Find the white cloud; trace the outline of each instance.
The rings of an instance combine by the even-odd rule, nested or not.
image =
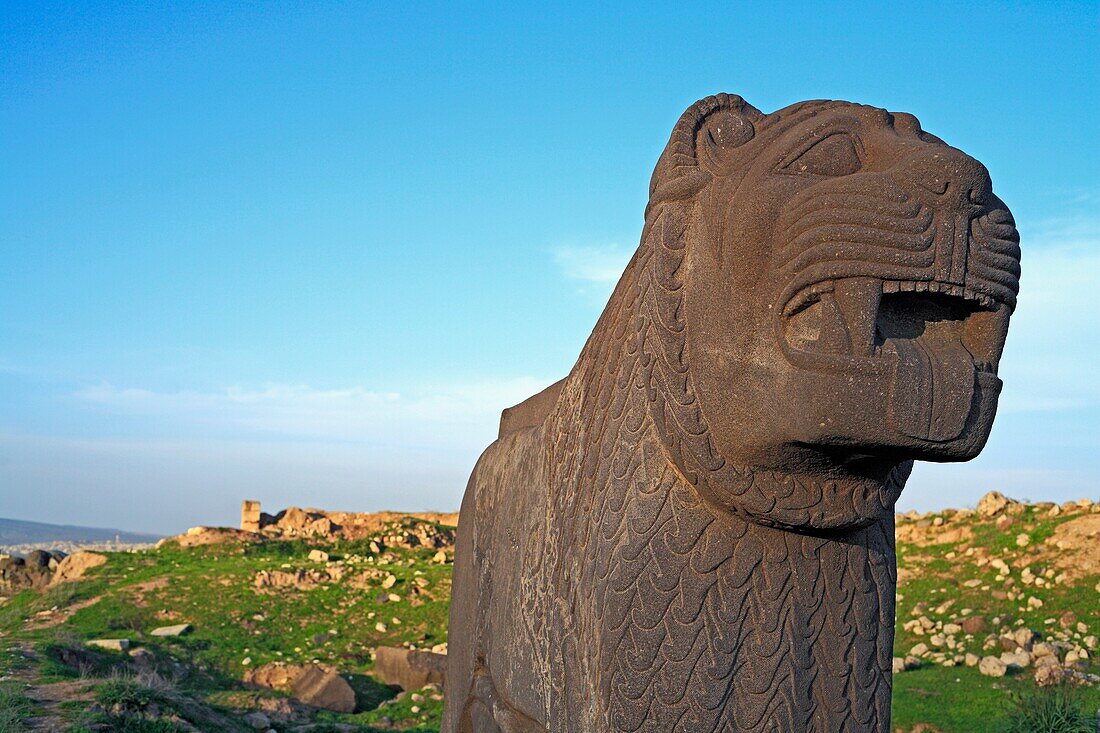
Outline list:
[[[554,260],[564,275],[568,278],[599,285],[612,285],[617,282],[635,249],[616,244],[602,245],[559,245],[552,250]]]
[[[437,445],[390,447],[356,443],[302,440],[187,438],[72,438],[0,432],[0,516],[59,523],[172,533],[200,524],[236,525],[241,500],[258,498],[268,512],[294,505],[358,511],[395,510],[456,510],[468,476],[480,450],[453,451]]]
[[[1094,377],[1100,358],[1100,345],[1096,341],[1095,312],[1091,304],[1100,281],[1100,219],[1074,218],[1050,221],[1036,227],[1034,233],[1023,240],[1023,273],[1018,307],[1013,317],[1001,373],[1006,385],[1002,405],[1004,412],[1061,411],[1100,406],[1100,382]]]
[[[495,427],[500,411],[545,387],[551,380],[522,377],[502,380],[426,386],[405,394],[393,391],[369,390],[359,386],[339,389],[318,389],[303,385],[272,384],[253,389],[236,386],[213,392],[188,391],[159,392],[141,388],[121,388],[106,384],[82,389],[73,394],[78,401],[113,414],[148,419],[175,426],[178,432],[188,427],[217,428],[224,434],[236,431],[296,438],[388,444],[422,444],[426,441],[442,441],[442,446],[464,445],[470,437],[480,438]]]
[[[241,499],[259,498],[270,511],[291,505],[367,511],[389,508],[401,510],[456,510],[474,461],[496,435],[500,411],[545,387],[551,380],[519,377],[511,379],[423,386],[404,392],[362,388],[319,389],[301,385],[268,385],[258,388],[232,387],[216,391],[162,391],[105,384],[79,390],[70,397],[97,421],[94,438],[0,432],[0,514],[30,519],[176,533],[198,523],[234,523]]]

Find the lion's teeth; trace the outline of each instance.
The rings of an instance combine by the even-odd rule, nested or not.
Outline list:
[[[851,354],[858,356],[870,356],[873,350],[875,326],[883,287],[881,281],[873,278],[848,278],[837,282],[834,289],[834,298],[843,316],[851,346]]]
[[[821,314],[820,329],[815,348],[820,352],[836,354],[846,354],[851,353],[849,339],[843,316],[835,301],[833,293],[823,293],[820,299],[820,308]]]

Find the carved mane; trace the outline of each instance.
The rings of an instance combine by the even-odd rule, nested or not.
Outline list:
[[[844,731],[889,731],[895,580],[893,506],[913,466],[908,457],[963,461],[979,452],[993,420],[1000,383],[995,374],[1018,284],[1018,233],[979,162],[925,134],[914,117],[841,102],[806,102],[766,116],[736,96],[720,94],[697,102],[679,120],[653,174],[641,241],[568,377],[502,414],[499,438],[478,461],[462,504],[450,617],[445,733]],[[825,213],[790,239],[782,224]],[[786,265],[793,250],[811,264]],[[786,391],[775,405],[769,401],[772,388]],[[904,290],[916,300],[886,300]],[[856,152],[866,139],[867,167]]]
[[[598,658],[565,657],[555,667],[562,670],[546,712],[556,731],[599,729],[609,721],[612,730],[746,731],[826,729],[846,720],[837,730],[864,730],[889,717],[889,679],[893,615],[894,566],[891,517],[845,536],[815,536],[772,529],[708,506],[694,489],[699,477],[678,472],[668,453],[689,456],[701,470],[722,471],[697,404],[683,348],[689,327],[684,322],[679,267],[686,245],[687,211],[707,176],[684,161],[684,140],[695,136],[691,117],[710,105],[744,105],[737,97],[704,99],[684,115],[656,173],[642,241],[567,382],[545,428],[551,496],[546,537],[555,539],[538,574],[552,567],[559,623],[583,646],[598,645]],[[761,503],[783,487],[779,477],[742,473],[747,499]],[[592,684],[610,707],[595,710],[583,695]],[[553,720],[562,711],[589,711],[583,720]],[[862,694],[876,690],[871,710],[856,707]],[[814,709],[817,700],[835,700],[834,710]],[[787,679],[778,679],[779,669],[798,670]],[[827,646],[814,643],[825,635],[832,640]]]

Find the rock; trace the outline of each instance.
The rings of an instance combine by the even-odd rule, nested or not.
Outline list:
[[[158,637],[177,637],[189,632],[192,628],[190,624],[180,624],[155,628],[149,633],[153,636]]]
[[[1027,599],[1027,607],[1030,609],[1036,609],[1040,608],[1044,605],[1043,601],[1039,597],[1032,596]]]
[[[1039,640],[1040,635],[1033,630],[1025,627],[1021,627],[1015,631],[1012,637],[1018,646],[1030,651],[1034,643]],[[1012,649],[1007,649],[1007,651],[1012,651]]]
[[[279,662],[274,662],[245,671],[243,678],[245,683],[261,687],[283,691],[289,691],[293,682],[306,671],[308,665],[298,665]]]
[[[329,558],[329,554],[327,552],[317,549],[312,549],[308,555],[308,560],[316,562],[328,562]]]
[[[39,568],[48,568],[51,558],[51,554],[43,550],[34,550],[27,555],[25,559],[25,563],[28,567]]]
[[[1015,503],[1013,500],[1009,499],[999,492],[991,491],[981,497],[977,505],[977,511],[980,516],[985,517],[992,517],[998,514],[1002,511],[1011,503]]]
[[[1056,657],[1056,651],[1054,647],[1044,642],[1034,643],[1031,651],[1032,657],[1036,658],[1051,657]]]
[[[906,656],[904,660],[904,667],[906,671],[908,671],[920,668],[922,665],[922,661],[918,657],[912,656]]]
[[[143,668],[150,668],[155,664],[156,658],[152,652],[144,648],[131,649],[128,653],[131,658],[138,667]]]
[[[929,649],[928,645],[922,642],[917,644],[912,647],[910,651],[910,655],[917,657],[921,657],[927,654]]]
[[[388,574],[384,579],[382,583],[382,587],[386,589],[392,588],[396,584],[397,578],[392,574]]]
[[[1064,671],[1059,665],[1045,665],[1036,668],[1034,678],[1036,685],[1041,687],[1057,685],[1061,683],[1066,675]]]
[[[48,568],[28,564],[22,557],[8,556],[0,560],[0,595],[12,594],[26,588],[42,588],[50,583],[52,576]]]
[[[964,662],[966,666],[971,667],[977,666],[980,662],[980,658],[975,654],[971,653],[967,653],[964,658]]]
[[[264,536],[258,533],[245,531],[233,528],[200,526],[188,529],[186,533],[172,538],[181,548],[185,548],[232,542],[260,542]]]
[[[397,685],[408,691],[418,690],[431,683],[443,684],[447,659],[446,655],[423,651],[411,651],[406,649],[393,647],[378,647],[375,651],[375,671],[386,684]]]
[[[51,582],[55,584],[75,580],[81,578],[91,569],[107,563],[107,556],[98,553],[82,551],[69,555],[61,560]]]
[[[1017,546],[1024,547],[1028,545],[1030,541],[1030,536],[1026,533],[1021,533],[1017,535],[1015,542]]]
[[[1030,662],[1030,656],[1028,652],[1021,649],[1014,652],[1005,652],[1000,655],[1000,661],[1009,667],[1014,667],[1023,668],[1029,666]]]
[[[968,634],[978,634],[983,633],[987,630],[988,626],[986,619],[982,616],[970,616],[963,619],[960,624],[962,631]]]
[[[328,671],[317,665],[312,665],[291,684],[291,694],[300,701],[311,706],[342,713],[352,713],[356,706],[355,693],[344,678],[332,671]]]
[[[114,651],[124,651],[128,649],[131,642],[127,639],[93,639],[86,642],[88,646]]]
[[[1077,625],[1077,617],[1075,613],[1071,611],[1062,613],[1058,620],[1059,625],[1066,630]]]
[[[432,558],[432,562],[439,564],[444,564],[447,560],[447,556],[445,551],[439,549]]]
[[[1046,656],[1035,657],[1033,658],[1034,666],[1038,668],[1046,666],[1056,666],[1060,667],[1061,665],[1057,655],[1044,655]]]
[[[904,664],[904,659],[899,657],[892,657],[892,673],[895,674],[901,673],[905,669]]]
[[[988,656],[982,659],[979,664],[979,670],[983,675],[995,677],[1002,677],[1006,674],[1007,667],[998,657]]]
[[[271,724],[270,718],[262,712],[254,711],[243,716],[242,720],[248,725],[254,729],[259,730],[267,730]]]
[[[324,570],[314,569],[299,569],[295,571],[271,570],[259,570],[252,583],[256,589],[266,589],[291,587],[301,590],[309,590],[337,578]]]

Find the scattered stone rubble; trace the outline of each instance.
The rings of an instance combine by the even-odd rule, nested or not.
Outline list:
[[[327,665],[317,664],[294,664],[276,662],[247,670],[244,675],[244,682],[253,686],[288,692],[297,700],[309,706],[340,712],[349,713],[355,711],[356,699],[353,689],[335,670]]]
[[[44,588],[51,585],[81,578],[87,571],[106,563],[106,556],[94,552],[80,551],[70,555],[57,551],[33,550],[26,557],[12,556],[0,556],[0,596],[12,595],[26,588]]]
[[[981,498],[975,510],[947,510],[924,515],[913,512],[897,515],[897,539],[919,548],[956,543],[958,550],[946,553],[946,560],[963,561],[994,577],[992,583],[978,577],[960,582],[960,587],[985,591],[1020,614],[1039,612],[1045,604],[1039,589],[1053,588],[1100,572],[1100,505],[1086,498],[1061,504],[1047,503],[1028,505],[992,491]],[[927,664],[976,667],[984,675],[995,677],[1027,671],[1041,687],[1066,681],[1096,683],[1100,676],[1089,673],[1089,658],[1098,651],[1097,633],[1072,612],[1051,612],[1042,632],[1027,627],[1015,612],[988,619],[950,599],[920,601],[912,608],[911,617],[902,623],[903,630],[924,640],[913,645],[906,656],[892,659],[895,674]],[[959,520],[976,517],[985,523],[994,520],[996,528],[1010,538],[1013,551],[997,551],[971,543],[972,528]],[[1042,516],[1064,518],[1050,537],[1040,542],[1019,518],[1031,508]],[[920,575],[919,570],[899,568],[899,577]]]
[[[34,550],[25,557],[7,556],[0,558],[0,596],[13,594],[26,588],[43,588],[50,584],[54,571],[65,557],[63,553],[52,553],[41,550]]]
[[[324,543],[338,540],[369,541],[371,552],[377,554],[394,548],[413,549],[417,548],[444,549],[453,547],[458,513],[402,513],[386,512],[372,513],[330,512],[317,509],[288,508],[274,515],[261,512],[259,501],[244,501],[240,529],[202,526],[189,529],[186,533],[159,541],[157,547],[167,542],[177,542],[182,548],[227,542],[254,542],[266,539],[313,539]],[[319,556],[325,551],[316,550]]]

